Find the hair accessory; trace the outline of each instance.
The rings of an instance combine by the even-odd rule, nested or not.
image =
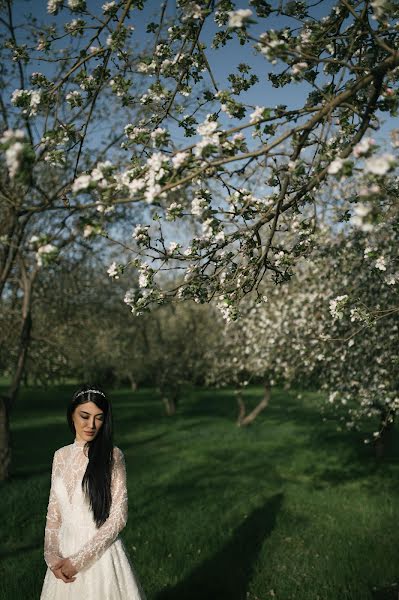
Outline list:
[[[92,389],[87,389],[89,390],[84,390],[78,393],[76,397],[81,396],[79,395],[85,394],[91,392],[99,394],[105,397],[105,394],[102,392],[98,390]]]

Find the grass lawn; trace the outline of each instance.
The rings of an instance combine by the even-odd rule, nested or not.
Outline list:
[[[331,421],[322,422],[317,409],[317,393],[308,393],[299,401],[294,392],[274,390],[270,406],[249,429],[235,427],[235,400],[231,391],[187,391],[175,417],[165,418],[156,392],[119,390],[112,392],[116,444],[124,451],[128,472],[129,520],[122,536],[149,600],[347,600],[398,599],[398,593],[387,588],[399,579],[399,446],[397,432],[387,456],[378,462],[357,433],[338,433]],[[43,539],[50,480],[51,463],[54,450],[73,441],[66,422],[65,408],[75,386],[63,385],[46,390],[24,389],[12,418],[13,463],[11,480],[0,486],[0,505],[2,524],[0,559],[0,600],[38,600],[46,568],[43,557]],[[262,394],[261,388],[251,388],[246,394],[249,404]]]

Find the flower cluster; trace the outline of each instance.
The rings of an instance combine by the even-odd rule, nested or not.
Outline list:
[[[233,28],[242,28],[248,21],[252,15],[252,11],[249,9],[238,9],[238,10],[228,12],[229,16],[228,27]]]
[[[132,234],[132,237],[136,240],[139,245],[146,245],[148,244],[150,239],[149,236],[149,226],[147,225],[137,225],[134,230]]]
[[[32,116],[36,115],[41,101],[41,92],[36,90],[17,89],[12,93],[11,100],[12,104],[18,107],[23,109],[21,113],[28,116]]]
[[[14,179],[22,167],[24,158],[26,141],[25,135],[23,131],[19,129],[15,130],[7,129],[0,139],[0,145],[5,151],[6,162],[10,178]]]

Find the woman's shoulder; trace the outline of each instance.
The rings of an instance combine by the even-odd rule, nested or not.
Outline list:
[[[64,455],[73,444],[70,444],[63,446],[55,450],[54,455],[54,457],[60,457]]]
[[[115,446],[113,448],[113,455],[115,460],[119,460],[124,459],[124,455],[122,450],[119,447]]]

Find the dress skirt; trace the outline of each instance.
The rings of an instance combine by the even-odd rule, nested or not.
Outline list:
[[[122,539],[118,536],[117,538],[94,563],[77,573],[75,581],[66,583],[62,580],[55,577],[54,573],[48,568],[44,580],[40,600],[145,600],[145,596],[129,559]],[[62,556],[67,557],[78,550],[82,543],[82,537],[85,537],[84,527],[69,526],[61,525],[60,536],[60,549]]]

